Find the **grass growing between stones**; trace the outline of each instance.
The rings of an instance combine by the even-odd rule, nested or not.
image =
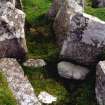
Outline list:
[[[0,72],[0,105],[17,105],[16,101],[11,91],[8,86],[8,84],[3,74]]]
[[[94,79],[95,74],[92,74],[92,76],[89,76],[85,81],[79,82],[81,81],[66,80],[59,77],[57,73],[56,65],[59,60],[58,58],[59,50],[55,42],[55,39],[51,28],[52,22],[51,22],[47,19],[46,14],[48,11],[51,4],[52,0],[23,0],[24,10],[26,13],[26,35],[28,50],[29,51],[28,56],[30,58],[43,58],[47,63],[48,64],[47,67],[43,68],[33,68],[23,67],[25,72],[34,88],[35,92],[37,95],[42,91],[46,91],[53,95],[58,97],[58,101],[51,105],[98,105],[96,104],[94,88],[95,82],[95,77]],[[95,16],[99,17],[99,18],[104,20],[104,8],[98,9],[94,9],[89,5],[91,4],[90,0],[88,1],[88,5],[86,8],[86,12]],[[100,12],[100,13],[98,12],[99,10]]]
[[[105,8],[92,8],[92,0],[86,0],[86,3],[85,12],[91,15],[95,16],[104,21],[105,21]]]

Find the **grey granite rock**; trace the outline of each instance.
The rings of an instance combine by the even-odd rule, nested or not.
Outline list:
[[[60,52],[61,58],[71,60],[76,62],[80,64],[87,65],[92,65],[97,63],[101,55],[104,53],[105,49],[105,22],[97,18],[92,16],[85,13],[83,13],[82,7],[79,5],[78,4],[73,6],[71,2],[70,5],[66,0],[65,4],[60,10],[55,19],[54,26],[54,31],[56,35],[57,42],[61,49],[61,54]]]
[[[96,87],[95,88],[97,101],[99,104],[100,105],[105,105],[105,61],[100,61],[97,66],[96,69]]]
[[[38,99],[35,94],[34,91],[34,90],[28,79],[24,74],[24,72],[22,68],[16,60],[16,59],[7,58],[4,58],[0,59],[0,67],[1,73],[2,71],[7,79],[9,86],[11,89],[14,95],[15,96],[18,103],[18,105],[41,105],[41,104],[38,100]]]
[[[27,48],[26,43],[24,30],[25,18],[25,13],[20,10],[15,8],[15,7],[12,3],[8,2],[4,3],[5,2],[0,2],[0,8],[1,6],[0,11],[0,57],[11,57],[15,58],[22,59],[24,58],[27,52]]]
[[[69,62],[68,62],[63,61],[59,63],[58,66],[58,72],[60,76],[68,79],[72,79],[81,80],[85,79],[86,76],[89,71],[90,70],[85,67],[80,66],[75,64],[73,64]]]

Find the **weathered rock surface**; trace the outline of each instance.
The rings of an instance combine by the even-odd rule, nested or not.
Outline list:
[[[9,2],[3,3],[4,2],[0,2],[0,8],[1,6],[0,11],[0,58],[3,57],[8,57],[17,58],[19,59],[24,58],[27,51],[25,36],[24,30],[25,16],[24,12],[23,12],[20,10],[15,8],[15,6]]]
[[[1,3],[11,2],[15,7],[16,1],[19,1],[17,0],[0,0],[0,4]]]
[[[93,0],[93,7],[105,7],[105,0]]]
[[[98,62],[99,57],[104,53],[105,49],[105,22],[97,18],[82,12],[82,7],[78,5],[74,5],[70,4],[66,1],[64,6],[61,9],[57,15],[54,24],[54,31],[56,35],[57,39],[57,42],[61,48],[61,52],[60,54],[62,58],[72,60],[80,64],[87,65],[92,65]]]
[[[1,60],[0,58],[0,69],[4,74],[7,79],[8,82],[10,87],[13,92],[13,93],[16,98],[19,105],[41,105],[36,96],[34,93],[34,91],[29,81],[26,76],[25,76],[22,68],[19,64],[15,59],[6,58],[2,58]]]
[[[22,4],[22,0],[0,0],[0,4],[2,1],[2,3],[11,2],[16,8],[21,9],[23,8]]]
[[[23,63],[24,66],[31,67],[36,67],[34,68],[39,67],[43,67],[47,64],[46,63],[43,59],[28,59],[27,61]]]
[[[48,93],[44,91],[42,92],[40,92],[39,96],[38,94],[38,99],[43,103],[49,105],[47,104],[51,104],[56,101],[57,101],[57,97],[55,97]]]
[[[99,105],[105,105],[105,61],[100,61],[97,66],[96,71],[96,89],[95,87],[97,102],[98,100]]]
[[[68,79],[72,79],[81,80],[85,79],[85,78],[89,71],[87,68],[77,65],[73,64],[69,62],[68,62],[63,61],[59,63],[58,66],[58,72],[60,76]]]
[[[52,18],[55,18],[57,14],[61,7],[62,8],[64,4],[65,6],[65,0],[53,0],[53,2],[51,8],[48,13],[48,16]],[[85,10],[83,9],[84,5],[84,0],[66,0],[69,4],[70,5],[74,8],[75,7],[77,7],[77,3],[80,7],[81,5],[81,7],[78,8],[80,9],[82,7],[82,10]]]

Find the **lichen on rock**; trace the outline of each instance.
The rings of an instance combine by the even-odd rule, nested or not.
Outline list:
[[[21,59],[19,58],[24,58],[27,51],[25,36],[24,30],[25,18],[25,13],[22,11],[18,9],[16,9],[14,5],[10,2],[5,2],[7,3],[1,2],[0,3],[0,46],[1,44],[0,49],[0,57],[13,57],[17,58]],[[5,50],[2,50],[3,49]]]

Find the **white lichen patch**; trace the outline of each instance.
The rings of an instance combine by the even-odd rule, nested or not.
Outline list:
[[[57,97],[55,97],[48,93],[44,91],[42,93],[41,91],[38,97],[38,98],[42,103],[47,104],[51,104],[56,101],[57,101]]]

